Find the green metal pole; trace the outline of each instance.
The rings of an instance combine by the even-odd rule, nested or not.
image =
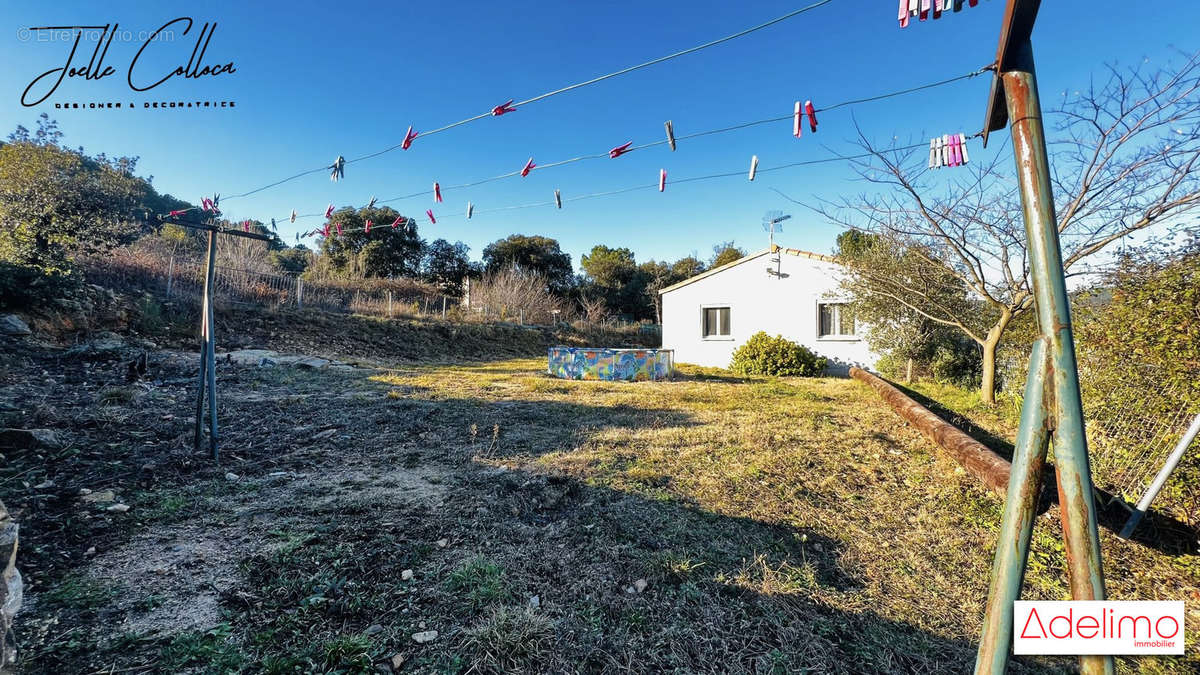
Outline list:
[[[215,231],[209,230],[208,255],[206,272],[204,280],[202,300],[201,343],[201,353],[198,390],[194,431],[194,449],[198,451],[201,445],[205,402],[209,360],[208,355],[209,336],[211,328],[209,321],[209,307],[215,260]]]
[[[1054,414],[1054,442],[1062,525],[1073,600],[1105,600],[1105,594],[1096,511],[1093,494],[1068,299],[1064,273],[1031,43],[1026,39],[1012,48],[1010,65],[1001,74],[1009,116],[1026,230],[1039,326],[1046,344],[1052,379],[1047,400],[1025,401],[1025,405],[1044,406]],[[1083,673],[1113,673],[1113,659],[1106,656],[1083,656],[1080,660]],[[1006,569],[1005,574],[1019,577],[1024,569]],[[1020,585],[1020,579],[1009,578],[997,583]],[[1001,540],[1000,547],[1009,546],[1015,542]],[[1009,531],[1015,531],[1017,525],[1009,524]]]
[[[1052,378],[1045,338],[1039,338],[1033,345],[1025,389],[1020,426],[1015,448],[1003,520],[993,567],[991,585],[975,672],[981,674],[997,674],[1006,671],[1013,631],[1014,603],[1019,597],[1027,561],[1031,536],[1041,489],[1044,465],[1051,432],[1051,413],[1046,404],[1047,385]]]

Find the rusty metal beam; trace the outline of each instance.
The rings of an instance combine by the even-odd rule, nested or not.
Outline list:
[[[1030,42],[1032,32],[1042,0],[1009,0],[1002,24],[996,57],[993,65],[995,75],[992,82],[982,135],[983,146],[986,147],[990,132],[1003,129],[1008,125],[1008,111],[1005,99],[1005,90],[999,75],[1010,68],[1014,47]]]
[[[851,368],[850,373],[852,377],[870,386],[902,417],[935,443],[949,452],[967,471],[981,480],[985,486],[1003,498],[1009,485],[1010,463],[990,449],[924,407],[881,378],[858,368]]]

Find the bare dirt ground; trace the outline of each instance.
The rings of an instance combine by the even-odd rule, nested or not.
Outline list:
[[[130,340],[110,351],[5,343],[0,362],[4,424],[58,430],[62,447],[4,451],[0,492],[22,529],[20,563],[28,588],[17,626],[26,673],[255,672],[967,672],[971,670],[1001,506],[997,501],[854,381],[745,379],[693,368],[664,383],[567,382],[548,378],[542,358],[435,363],[420,359],[437,345],[380,350],[387,338],[340,333],[334,342],[268,325],[247,332],[242,344],[341,358],[355,367],[314,369],[221,362],[218,371],[223,453],[219,467],[191,446],[194,356],[149,347],[147,371],[129,382],[128,362],[142,350]],[[1200,561],[1193,542],[1126,543],[1104,532],[1106,573],[1113,598],[1188,599],[1190,631],[1196,631]],[[1057,515],[1039,519],[1025,597],[1059,599],[1067,594]],[[1122,661],[1123,671],[1193,672],[1200,660],[1193,646],[1187,659]],[[1072,670],[1071,660],[1021,661],[1015,671]]]

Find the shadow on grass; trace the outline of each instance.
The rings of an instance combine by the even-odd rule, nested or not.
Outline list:
[[[1161,512],[1149,511],[1130,540],[1169,555],[1195,555],[1200,549],[1196,531],[1187,524]],[[946,421],[952,424],[1011,463],[1015,450],[1013,443],[980,427],[964,416],[913,390],[890,380],[884,380]],[[1094,486],[1098,525],[1118,534],[1126,523],[1134,507],[1119,496]],[[1043,481],[1043,491],[1038,506],[1038,513],[1044,513],[1058,504],[1054,464],[1047,463]]]

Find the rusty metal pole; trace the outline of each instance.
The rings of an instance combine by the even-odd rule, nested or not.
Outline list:
[[[1042,487],[1043,472],[1053,419],[1045,403],[1049,400],[1046,396],[1051,370],[1044,338],[1039,338],[1033,345],[1026,383],[1019,431],[1015,447],[1002,525],[992,572],[991,585],[975,672],[988,674],[1003,673],[1006,669],[1013,632],[1014,603],[1019,597],[1027,562],[1032,531]]]
[[[1096,510],[1093,496],[1068,299],[1061,255],[1031,41],[1026,36],[1006,46],[1005,56],[997,61],[1011,129],[1026,230],[1038,322],[1049,368],[1049,385],[1041,400],[1026,399],[1023,405],[1045,408],[1041,413],[1023,411],[1020,433],[1030,443],[1037,432],[1024,427],[1044,414],[1052,417],[1061,519],[1073,600],[1105,600]],[[1011,601],[1007,600],[1013,588],[1019,593],[1025,564],[1014,559],[1020,555],[1020,535],[1024,532],[1020,493],[1010,493],[1009,500],[1016,503],[1006,508],[1001,539],[998,544],[997,576],[992,583],[993,590],[1002,590],[1001,597],[991,599],[989,604],[1007,604],[1000,613],[1009,617],[1011,637]],[[1007,662],[1008,643],[983,642],[977,663],[980,672],[999,672]],[[1081,656],[1080,661],[1083,673],[1113,673],[1113,659],[1107,656]],[[985,624],[985,639],[992,631],[1006,629]],[[1000,565],[1002,556],[1013,556],[1012,564]],[[1010,0],[1010,11],[1019,4]],[[1036,2],[1029,4],[1036,11]]]

